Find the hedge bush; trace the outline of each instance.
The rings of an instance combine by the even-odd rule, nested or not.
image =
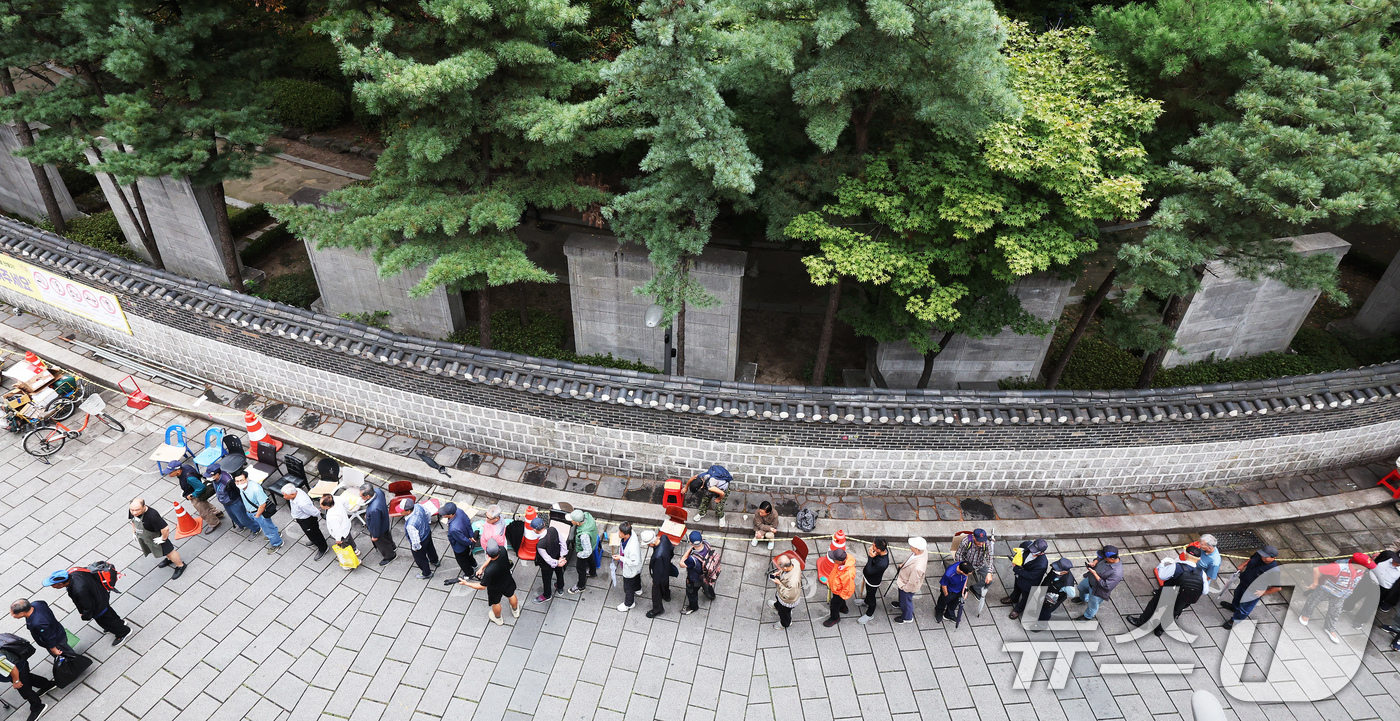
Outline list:
[[[63,182],[71,197],[76,198],[98,189],[100,184],[96,176],[88,170],[73,163],[61,163],[56,166]]]
[[[347,104],[346,97],[342,92],[317,82],[287,78],[278,78],[266,82],[263,86],[271,101],[276,117],[284,126],[304,128],[309,131],[323,130],[338,125],[345,112]]]
[[[112,211],[108,210],[83,217],[76,217],[67,221],[67,237],[71,240],[130,260],[141,262],[146,262],[125,240],[118,222]]]
[[[313,272],[308,270],[303,272],[279,275],[268,279],[253,288],[251,294],[257,297],[309,310],[311,305],[320,295]]]
[[[268,222],[271,217],[264,204],[259,203],[246,208],[231,210],[228,214],[230,229],[234,238],[238,238],[260,227]]]
[[[563,318],[538,309],[528,309],[528,324],[522,327],[518,309],[502,309],[491,314],[492,349],[514,353],[590,365],[659,374],[660,370],[639,362],[614,357],[610,354],[579,355],[565,348],[568,326]],[[457,343],[474,346],[479,344],[479,329],[475,327],[453,333],[446,340]]]
[[[262,233],[258,238],[251,240],[248,244],[240,253],[240,257],[245,265],[254,265],[262,260],[270,253],[285,243],[296,238],[287,229],[284,223],[278,225]]]

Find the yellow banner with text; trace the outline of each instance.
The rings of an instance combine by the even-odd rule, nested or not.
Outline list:
[[[116,296],[35,267],[6,255],[0,253],[0,285],[66,311],[129,334],[133,333]]]

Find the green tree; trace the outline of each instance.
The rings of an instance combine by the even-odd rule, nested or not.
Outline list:
[[[1048,333],[1049,325],[1026,312],[1008,288],[1028,274],[1074,268],[1078,258],[1096,248],[1097,221],[1134,216],[1145,207],[1141,174],[1147,163],[1141,140],[1160,111],[1158,103],[1132,95],[1120,70],[1092,47],[1093,31],[1081,28],[1034,34],[1020,24],[1014,26],[1006,49],[1013,89],[1025,111],[1019,118],[992,123],[976,144],[936,141],[909,143],[869,157],[862,174],[843,178],[835,203],[798,217],[786,229],[790,236],[818,243],[821,252],[803,259],[815,284],[828,284],[847,276],[862,284],[861,298],[842,315],[861,334],[880,342],[906,340],[926,357],[920,387],[926,386],[935,357],[956,333],[985,338],[1007,327],[1018,333]]]
[[[1147,325],[1119,324],[1120,345],[1150,352],[1138,386],[1149,387],[1207,264],[1218,260],[1246,278],[1271,277],[1293,288],[1317,288],[1342,305],[1349,301],[1339,288],[1330,257],[1302,257],[1278,239],[1324,224],[1336,228],[1352,222],[1395,224],[1400,217],[1396,196],[1400,181],[1400,97],[1393,85],[1400,62],[1390,31],[1400,20],[1399,0],[1352,0],[1343,4],[1321,0],[1289,0],[1263,6],[1262,22],[1287,38],[1279,46],[1251,53],[1242,85],[1229,101],[1232,117],[1203,126],[1191,140],[1179,146],[1162,182],[1172,191],[1154,212],[1152,229],[1141,243],[1122,246],[1119,253],[1119,278],[1125,286],[1123,318],[1148,318]]]
[[[487,288],[522,281],[552,281],[555,277],[530,261],[514,231],[528,207],[584,209],[607,198],[605,193],[578,178],[581,160],[616,147],[630,136],[626,129],[604,126],[607,114],[597,93],[598,69],[592,63],[571,61],[551,48],[551,37],[585,25],[587,7],[564,0],[452,0],[385,2],[362,0],[331,0],[329,16],[316,26],[338,44],[345,72],[356,79],[353,92],[369,113],[383,117],[390,132],[371,181],[341,189],[326,198],[340,210],[279,207],[273,212],[299,234],[320,244],[370,250],[383,275],[426,265],[426,276],[411,292],[421,296],[440,286],[478,292],[482,347],[491,346]]]

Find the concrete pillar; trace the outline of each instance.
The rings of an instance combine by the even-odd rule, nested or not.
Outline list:
[[[164,176],[159,178],[139,178],[137,184],[151,225],[152,235],[161,254],[165,269],[173,273],[223,286],[227,284],[219,240],[214,191],[209,187],[195,187],[188,181]],[[150,260],[135,224],[128,214],[111,176],[101,172],[98,176],[101,187],[129,245],[140,255]],[[140,215],[129,185],[122,188],[133,211]],[[96,153],[89,149],[86,154],[90,162],[96,164]],[[239,259],[239,267],[245,278],[250,278]],[[110,148],[103,152],[117,152]]]
[[[945,389],[991,387],[1000,379],[1012,377],[1038,377],[1053,336],[1018,335],[1008,329],[995,336],[977,339],[959,335],[954,337],[935,360],[928,387]],[[1062,314],[1074,282],[1046,274],[1027,276],[1011,286],[1010,291],[1020,299],[1023,307],[1038,318],[1054,322]],[[906,340],[895,343],[880,343],[875,360],[889,388],[915,388],[923,369],[923,357]]]
[[[29,161],[11,154],[22,147],[15,127],[7,123],[0,123],[0,210],[23,217],[36,222],[47,212],[34,177]],[[47,164],[44,168],[48,176],[61,212],[65,219],[76,218],[78,211],[56,168]]]
[[[582,355],[609,353],[618,358],[637,360],[659,369],[664,367],[664,328],[645,328],[644,315],[653,300],[634,292],[655,274],[645,247],[619,243],[615,237],[573,233],[563,246],[568,263],[576,351]],[[692,274],[720,303],[712,308],[687,308],[686,340],[687,376],[734,381],[737,357],[743,276],[747,256],[745,252],[708,248],[696,261]]]
[[[1200,290],[1193,296],[1178,328],[1176,340],[1179,349],[1168,352],[1163,361],[1164,368],[1215,358],[1219,360],[1285,351],[1319,296],[1318,290],[1293,290],[1277,280],[1263,278],[1252,280],[1238,276],[1218,260],[1208,266]],[[1281,239],[1292,242],[1294,250],[1304,255],[1328,254],[1334,267],[1351,245],[1330,232]]]
[[[467,326],[461,293],[438,287],[422,298],[410,297],[409,291],[425,277],[426,268],[413,268],[391,277],[382,277],[370,251],[335,247],[317,248],[313,239],[304,239],[318,285],[325,314],[338,317],[344,314],[371,314],[377,311],[387,311],[390,315],[381,322],[394,331],[434,339],[441,339]],[[327,191],[303,187],[291,195],[291,205],[314,205],[333,208],[319,202]]]
[[[1348,325],[1357,334],[1370,337],[1400,333],[1400,253],[1397,253],[1380,280],[1357,314]]]

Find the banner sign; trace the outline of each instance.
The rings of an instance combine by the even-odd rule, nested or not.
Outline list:
[[[0,286],[10,289],[100,324],[131,334],[129,324],[116,296],[35,267],[0,253]]]

